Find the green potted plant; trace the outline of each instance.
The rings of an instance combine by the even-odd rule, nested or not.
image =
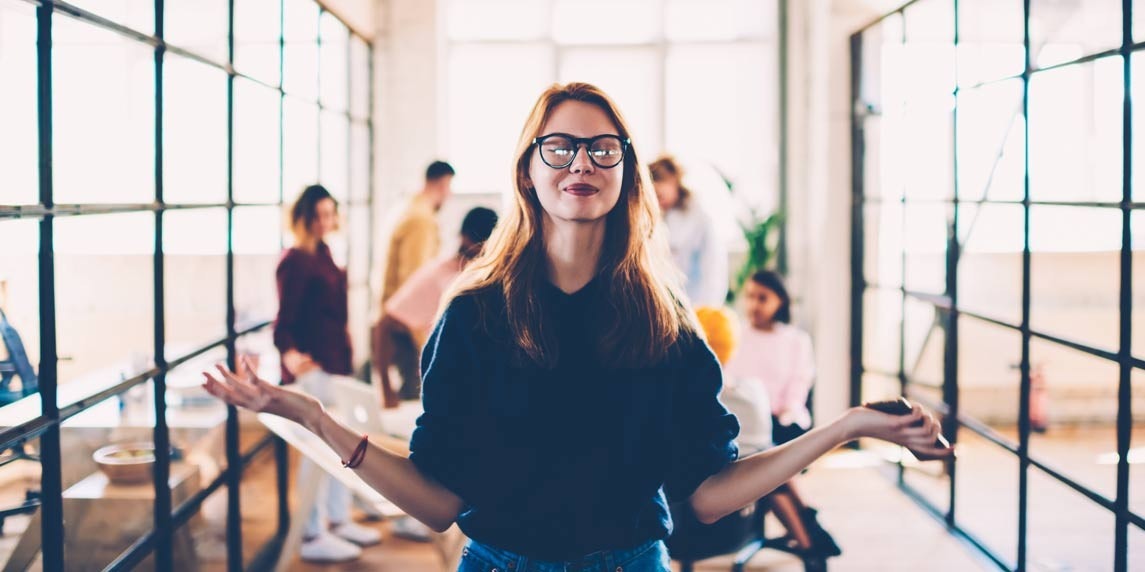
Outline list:
[[[740,224],[747,246],[746,258],[736,275],[733,293],[738,294],[746,281],[757,270],[768,268],[774,261],[778,245],[779,231],[784,215],[780,212],[775,212],[762,219],[752,210],[751,222]]]

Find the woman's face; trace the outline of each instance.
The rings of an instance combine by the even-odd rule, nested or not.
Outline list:
[[[666,212],[678,204],[680,197],[679,177],[669,175],[654,183],[655,192],[662,212]]]
[[[549,167],[542,159],[535,145],[531,155],[528,174],[547,219],[556,221],[587,222],[602,220],[613,208],[619,199],[625,166],[624,161],[612,168],[600,168],[591,161],[584,146],[579,146],[573,161],[568,167],[557,169]],[[539,136],[557,133],[567,134],[577,138],[589,138],[605,134],[619,135],[618,130],[605,111],[596,105],[577,101],[565,101],[555,107]]]
[[[311,233],[316,239],[321,240],[326,236],[332,233],[337,229],[338,217],[337,208],[333,199],[326,198],[319,201],[315,207],[315,218],[311,224]]]
[[[743,297],[748,318],[755,329],[769,329],[773,323],[776,314],[782,305],[782,300],[779,295],[769,288],[749,279],[745,284]]]

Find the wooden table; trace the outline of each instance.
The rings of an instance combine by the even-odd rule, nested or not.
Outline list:
[[[69,571],[100,571],[114,560],[136,540],[154,528],[154,485],[150,482],[128,485],[110,483],[102,472],[95,472],[63,492],[63,509],[65,521],[65,548]],[[4,568],[4,572],[21,572],[27,569],[39,555],[41,548],[41,514],[37,511]],[[169,482],[172,492],[172,502],[176,507],[200,490],[200,477],[196,464],[172,463]],[[195,571],[199,568],[191,533],[191,522],[176,530],[173,543],[175,570]],[[155,569],[152,555],[140,564],[141,569]]]

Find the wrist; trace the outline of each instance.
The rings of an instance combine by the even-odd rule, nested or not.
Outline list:
[[[323,422],[328,415],[323,406],[317,399],[308,400],[309,405],[302,415],[302,425],[312,433],[322,438]]]
[[[835,423],[838,427],[840,442],[842,444],[855,440],[863,436],[856,414],[858,408],[849,408]]]

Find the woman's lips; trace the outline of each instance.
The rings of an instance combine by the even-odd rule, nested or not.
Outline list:
[[[563,189],[567,192],[576,196],[589,196],[597,193],[600,190],[591,185],[585,184],[573,184],[568,186]]]

